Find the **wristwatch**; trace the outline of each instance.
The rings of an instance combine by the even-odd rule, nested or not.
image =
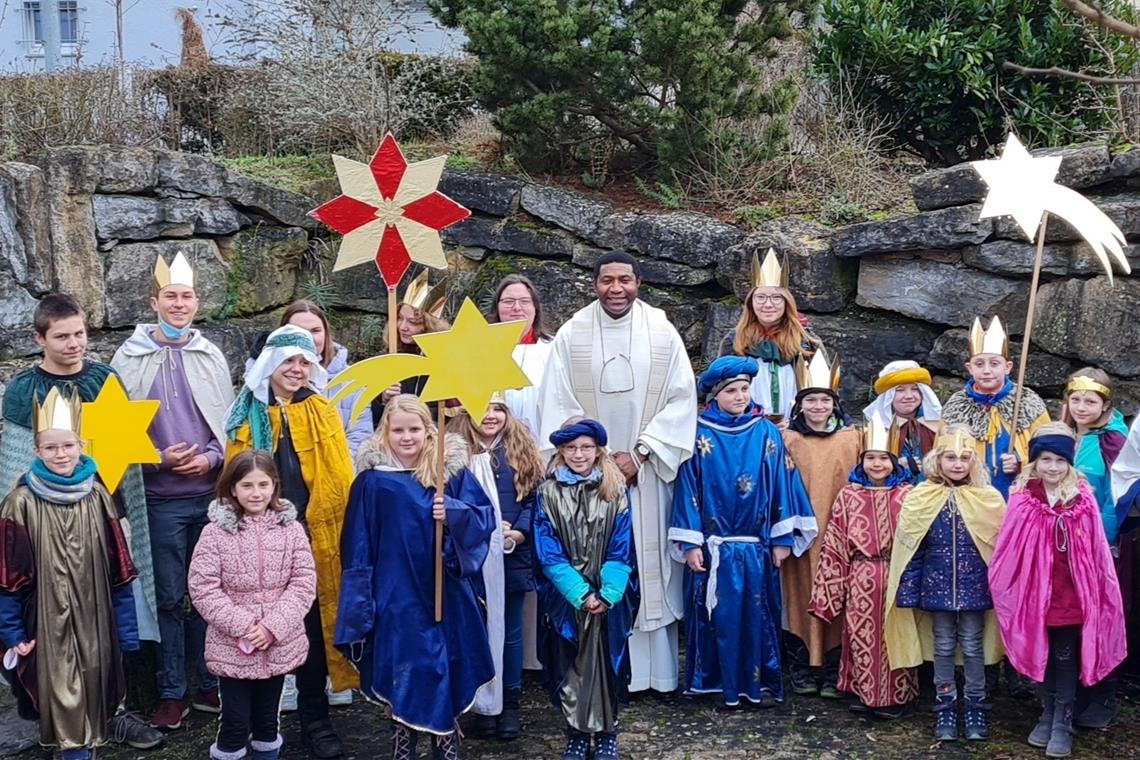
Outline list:
[[[636,453],[640,455],[646,461],[648,460],[651,454],[651,449],[642,443],[638,443],[635,448]]]

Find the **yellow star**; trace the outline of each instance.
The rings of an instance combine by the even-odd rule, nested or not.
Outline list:
[[[130,401],[116,375],[109,375],[95,401],[83,403],[82,422],[82,433],[87,442],[86,451],[96,463],[98,471],[107,489],[112,492],[116,490],[129,464],[156,463],[161,462],[161,456],[149,438],[147,431],[160,406],[159,400]]]
[[[528,378],[511,356],[525,325],[522,321],[488,324],[470,298],[465,300],[450,331],[418,335],[414,338],[433,367],[421,398],[425,401],[440,401],[456,398],[475,420],[482,418],[494,392],[530,386]]]

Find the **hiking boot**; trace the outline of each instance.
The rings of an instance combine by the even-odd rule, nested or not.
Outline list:
[[[1051,737],[1054,712],[1054,698],[1052,694],[1048,694],[1040,698],[1042,712],[1037,723],[1029,735],[1027,741],[1029,745],[1038,748],[1045,748],[1049,743]]]
[[[598,732],[595,736],[595,743],[594,760],[619,760],[617,744],[617,736],[616,732]]]
[[[152,716],[150,723],[151,727],[163,731],[173,731],[181,728],[183,719],[189,714],[189,707],[184,699],[161,699],[157,709]]]
[[[458,739],[456,733],[454,732],[440,736],[433,736],[432,747],[432,754],[433,760],[460,760]]]
[[[1053,715],[1053,719],[1051,735],[1046,747],[1046,757],[1056,758],[1067,757],[1071,754],[1074,733],[1073,728],[1073,703],[1055,704]]]
[[[562,760],[587,760],[590,744],[590,739],[589,735],[571,728],[568,731],[567,745],[562,755]]]
[[[164,741],[164,736],[162,732],[148,725],[134,714],[121,709],[112,720],[111,729],[111,734],[113,741],[119,744],[125,744],[136,749],[150,749],[156,747]]]
[[[214,689],[209,691],[197,690],[194,695],[191,701],[191,707],[195,710],[202,712],[213,714],[219,714],[221,710],[221,705],[218,690]]]
[[[344,752],[342,743],[329,720],[320,720],[302,726],[302,742],[311,755],[321,760],[330,760],[343,756]]]
[[[981,700],[966,699],[964,714],[965,738],[971,741],[982,741],[989,738],[988,712],[991,708],[991,705]]]
[[[819,690],[818,683],[815,673],[810,667],[798,666],[793,665],[790,671],[790,677],[792,692],[802,696],[818,694]]]
[[[393,722],[393,760],[415,760],[416,756],[416,747],[418,740],[418,733],[405,725],[399,723]]]
[[[521,724],[519,712],[520,691],[516,689],[512,689],[505,692],[502,712],[498,719],[497,730],[497,736],[499,740],[510,741],[516,740],[521,732]]]
[[[956,741],[958,737],[957,712],[957,699],[951,694],[938,695],[934,710],[936,714],[936,722],[934,730],[935,741]]]
[[[819,695],[821,698],[835,700],[840,698],[842,696],[834,682],[824,682],[819,688]]]
[[[465,733],[465,737],[478,740],[487,740],[494,739],[497,734],[499,721],[498,716],[475,714],[472,718]]]
[[[1117,685],[1115,679],[1111,678],[1096,685],[1088,690],[1089,701],[1080,712],[1074,714],[1074,725],[1079,728],[1090,729],[1101,729],[1106,728],[1112,724],[1116,718],[1118,711],[1116,697]]]

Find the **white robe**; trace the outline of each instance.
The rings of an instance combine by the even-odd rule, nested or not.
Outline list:
[[[1131,426],[1125,443],[1112,466],[1110,474],[1112,498],[1117,501],[1123,497],[1140,476],[1140,416],[1138,416]]]
[[[760,370],[750,383],[752,400],[763,409],[766,414],[780,414],[786,419],[790,419],[792,409],[798,390],[797,381],[793,364],[777,365],[777,375],[780,393],[780,401],[779,408],[773,408],[771,388],[770,363],[756,358]]]
[[[508,407],[513,416],[523,422],[536,438],[539,433],[539,391],[551,352],[553,343],[551,339],[541,339],[535,344],[519,344],[514,348],[512,356],[531,382],[531,386],[519,389],[507,390],[505,394]]]
[[[652,451],[629,492],[642,601],[630,642],[632,676],[630,690],[675,690],[677,683],[677,621],[683,616],[682,566],[670,557],[667,533],[671,520],[672,484],[682,463],[691,456],[696,431],[697,401],[694,375],[681,338],[663,311],[638,301],[625,316],[613,320],[596,301],[575,314],[557,333],[540,392],[540,446],[550,451],[549,435],[568,418],[579,415],[598,419],[607,429],[611,452],[633,452],[639,442]],[[627,352],[633,375],[632,391],[601,393],[601,372],[606,360]],[[626,364],[618,357],[616,365]]]
[[[495,527],[490,538],[488,554],[482,568],[486,602],[486,616],[488,640],[496,676],[477,691],[473,708],[477,714],[495,716],[501,714],[503,705],[503,662],[505,635],[505,592],[504,539],[501,525],[502,521],[498,493],[489,453],[485,452],[472,456],[468,467],[494,506],[495,514]]]

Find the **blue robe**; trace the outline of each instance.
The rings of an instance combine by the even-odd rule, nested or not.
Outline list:
[[[612,503],[599,499],[597,479],[575,477],[563,466],[561,474],[540,485],[533,524],[534,548],[539,565],[537,588],[543,620],[539,635],[539,656],[543,665],[543,682],[555,706],[560,708],[572,728],[584,732],[615,731],[618,708],[628,686],[629,668],[627,641],[640,601],[634,569],[636,564],[630,512],[625,494]],[[581,605],[590,594],[596,594],[608,608],[603,615],[588,614]]]
[[[485,626],[475,589],[494,526],[494,508],[470,472],[463,470],[452,477],[445,488],[443,622],[434,623],[434,522],[430,516],[435,490],[423,487],[408,470],[371,470],[360,472],[351,489],[341,539],[342,582],[333,643],[359,669],[361,690],[366,697],[390,704],[394,719],[416,730],[442,735],[454,731],[456,719],[473,704],[477,689],[495,676]]]
[[[703,546],[706,572],[694,573],[686,565],[684,583],[687,658],[685,687],[688,694],[722,693],[726,704],[736,705],[742,697],[758,703],[766,690],[779,700],[783,697],[780,649],[782,609],[780,581],[771,556],[772,547],[788,546],[797,557],[804,553],[819,532],[807,492],[785,449],[779,430],[752,406],[735,419],[712,404],[700,415],[694,454],[682,467],[674,485],[672,526],[668,536],[684,551]],[[715,604],[710,614],[709,582],[715,571]],[[713,563],[719,553],[719,566],[714,570]]]

